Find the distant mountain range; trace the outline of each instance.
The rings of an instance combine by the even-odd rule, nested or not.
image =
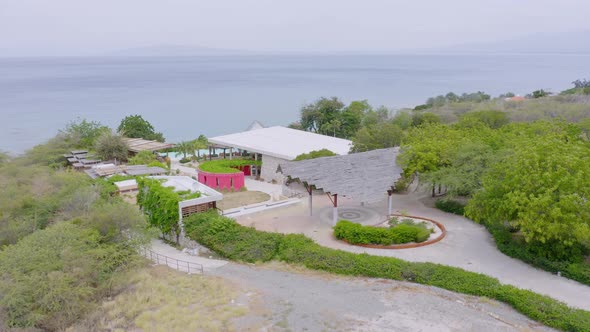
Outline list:
[[[132,48],[111,52],[105,55],[120,56],[205,56],[228,55],[247,55],[268,54],[287,55],[291,54],[320,55],[332,54],[336,55],[375,54],[498,54],[533,53],[538,54],[542,53],[575,54],[590,54],[590,30],[586,31],[547,33],[541,33],[498,42],[473,42],[438,48],[426,48],[395,51],[375,50],[356,50],[328,51],[324,50],[310,51],[295,51],[291,50],[259,51],[212,48],[206,47],[183,45],[161,45]]]
[[[231,55],[241,55],[256,54],[253,52],[241,50],[223,49],[196,46],[182,45],[157,45],[155,46],[139,47],[120,50],[109,53],[105,55],[118,56],[200,56]]]
[[[446,54],[459,53],[463,54],[476,53],[480,54],[485,53],[536,53],[581,54],[590,54],[590,30],[586,31],[567,32],[547,33],[540,33],[523,37],[503,41],[493,42],[467,43],[435,49],[424,49],[425,53],[441,53]]]

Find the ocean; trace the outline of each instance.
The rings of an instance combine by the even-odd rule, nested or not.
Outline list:
[[[140,114],[171,142],[196,138],[201,134],[211,137],[243,130],[255,119],[266,125],[286,125],[298,119],[300,107],[323,96],[336,96],[345,102],[366,99],[373,105],[397,109],[422,103],[429,97],[451,91],[458,93],[480,91],[496,95],[510,91],[522,95],[540,88],[557,92],[570,87],[573,79],[590,78],[590,55],[528,54],[506,55],[382,55],[318,56],[211,56],[177,57],[58,57],[36,58],[0,58],[0,150],[17,154],[52,137],[69,122],[78,118],[99,121],[114,128],[127,115]]]

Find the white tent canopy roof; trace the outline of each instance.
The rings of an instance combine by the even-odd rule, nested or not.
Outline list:
[[[217,146],[231,147],[284,159],[291,160],[301,154],[317,150],[326,149],[340,155],[345,155],[349,152],[352,142],[347,140],[308,132],[279,126],[263,128],[232,134],[209,138],[209,142]]]

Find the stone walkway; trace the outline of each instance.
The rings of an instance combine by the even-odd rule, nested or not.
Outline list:
[[[553,297],[575,307],[590,310],[590,287],[568,279],[535,268],[523,262],[509,257],[498,251],[490,235],[484,227],[465,218],[447,213],[424,205],[416,194],[409,195],[394,195],[394,213],[402,213],[434,219],[444,224],[447,230],[447,236],[441,241],[429,246],[408,249],[392,250],[365,248],[346,244],[333,238],[331,226],[331,204],[326,196],[314,196],[314,216],[309,218],[307,205],[304,200],[299,204],[271,211],[267,211],[237,218],[241,224],[254,227],[261,230],[285,233],[302,233],[324,246],[350,252],[395,257],[414,262],[430,262],[463,268],[463,269],[488,275],[499,279],[502,283],[509,284]],[[364,206],[382,212],[383,216],[387,210],[386,199],[379,204]],[[349,200],[339,199],[340,207],[354,207],[359,205]]]

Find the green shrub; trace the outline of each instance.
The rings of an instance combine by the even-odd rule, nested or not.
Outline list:
[[[241,226],[231,219],[221,216],[216,211],[212,210],[206,213],[194,214],[184,219],[183,222],[187,236],[192,239],[210,248],[222,256],[230,259],[248,262],[263,262],[271,260],[276,256],[280,240],[282,235],[274,233],[259,232],[254,229]]]
[[[365,226],[345,220],[340,220],[334,228],[334,234],[337,239],[344,240],[352,244],[375,244],[384,245],[399,244],[411,242],[424,242],[429,238],[430,232],[426,227],[413,224],[398,224],[397,226],[388,228],[371,226]]]
[[[391,257],[372,256],[367,254],[356,254],[320,246],[312,240],[300,234],[283,235],[263,232],[239,225],[230,219],[220,216],[213,212],[202,214],[196,214],[186,219],[186,230],[188,236],[224,256],[233,259],[251,262],[266,261],[276,258],[288,263],[299,264],[311,269],[346,275],[405,280],[471,295],[483,296],[505,302],[521,313],[546,325],[566,331],[590,331],[590,312],[571,308],[559,301],[527,290],[523,290],[507,285],[503,285],[495,278],[453,267],[430,263],[412,263]]]
[[[45,330],[63,330],[91,309],[94,302],[101,298],[108,291],[109,281],[113,274],[124,267],[134,255],[132,248],[121,245],[102,243],[99,231],[82,227],[70,222],[61,222],[44,230],[40,230],[24,238],[15,245],[7,246],[0,254],[0,308],[7,315],[4,323],[10,327],[36,327]]]
[[[448,199],[440,199],[435,202],[435,207],[443,211],[459,215],[464,215],[464,211],[465,205],[457,201],[452,200]]]

